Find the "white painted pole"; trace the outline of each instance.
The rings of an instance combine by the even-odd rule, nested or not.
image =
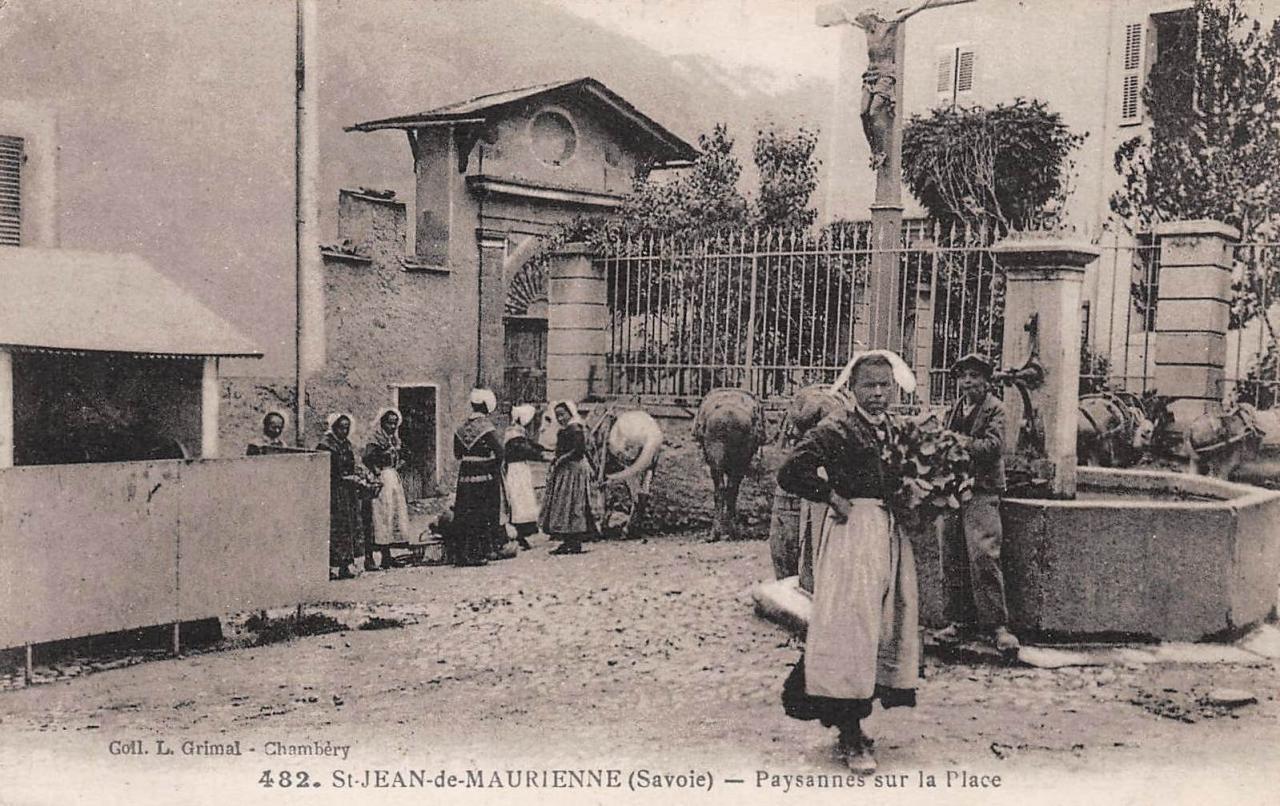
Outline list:
[[[0,349],[0,468],[12,467],[14,460],[14,395],[12,353]]]
[[[220,392],[218,374],[218,358],[209,357],[204,359],[203,368],[201,398],[201,458],[214,458],[218,457]]]

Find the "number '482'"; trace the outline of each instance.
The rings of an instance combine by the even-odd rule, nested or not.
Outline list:
[[[304,771],[291,772],[286,770],[277,772],[270,770],[264,770],[258,781],[259,785],[267,788],[277,786],[283,788],[309,787],[317,785],[311,782],[309,774]]]

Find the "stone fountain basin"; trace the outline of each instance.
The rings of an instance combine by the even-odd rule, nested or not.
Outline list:
[[[1189,641],[1229,633],[1266,619],[1275,610],[1280,572],[1280,493],[1240,484],[1178,472],[1078,468],[1078,497],[1069,501],[1008,498],[1003,505],[1004,539],[1003,562],[1011,620],[1015,629],[1059,636],[1123,636]],[[921,563],[922,614],[928,622],[940,622],[942,598],[935,560]],[[935,546],[921,546],[923,555]]]

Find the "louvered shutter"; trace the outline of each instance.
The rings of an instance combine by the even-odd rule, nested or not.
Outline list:
[[[1141,122],[1141,94],[1143,73],[1144,35],[1145,24],[1141,23],[1130,23],[1125,26],[1122,57],[1122,75],[1120,93],[1120,124],[1131,124]]]
[[[973,95],[976,79],[976,54],[973,49],[957,48],[956,55],[957,66],[956,73],[956,95],[959,100]]]
[[[21,169],[23,161],[24,141],[20,138],[0,135],[0,245],[21,246]]]
[[[936,94],[939,102],[949,105],[954,103],[955,67],[954,59],[955,47],[948,47],[938,50],[936,65]]]

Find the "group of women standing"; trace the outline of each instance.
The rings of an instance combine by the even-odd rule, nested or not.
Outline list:
[[[529,405],[513,407],[511,425],[500,435],[490,418],[496,409],[496,398],[490,390],[476,389],[470,395],[471,412],[454,433],[454,454],[459,464],[453,516],[445,535],[449,558],[458,566],[483,565],[499,556],[510,537],[525,549],[531,548],[527,538],[540,530],[561,543],[552,554],[581,554],[583,540],[598,532],[590,498],[595,471],[588,449],[585,425],[572,401],[561,401],[552,406],[558,432],[547,480],[545,500],[539,507],[529,462],[546,460],[548,452],[532,439],[529,430],[537,411]],[[398,471],[403,462],[399,428],[403,418],[395,408],[382,409],[374,423],[372,435],[358,456],[351,439],[353,417],[343,412],[328,415],[326,432],[316,448],[330,453],[330,575],[336,579],[352,578],[355,559],[363,554],[365,571],[391,567],[390,547],[408,542],[411,536],[406,498]],[[375,562],[374,552],[381,552],[381,566]]]
[[[511,423],[500,439],[490,417],[496,409],[496,400],[491,390],[475,389],[470,397],[471,412],[454,433],[454,455],[460,461],[453,517],[446,534],[452,560],[456,565],[482,565],[503,555],[502,547],[512,538],[524,549],[532,548],[527,538],[540,530],[562,543],[552,554],[582,553],[582,540],[597,531],[589,500],[593,473],[587,449],[585,427],[572,401],[561,401],[552,407],[558,428],[556,445],[547,480],[545,502],[539,507],[529,462],[545,460],[547,451],[533,440],[529,430],[537,411],[530,405],[513,407]]]
[[[381,410],[373,426],[373,433],[357,462],[355,448],[351,441],[352,417],[344,412],[327,416],[327,430],[316,449],[330,452],[330,564],[332,578],[347,579],[354,576],[352,567],[357,556],[364,555],[364,570],[376,570],[379,566],[374,559],[375,550],[381,553],[381,569],[391,567],[391,546],[408,542],[410,530],[407,501],[398,471],[402,463],[399,428],[403,418],[395,408]]]

